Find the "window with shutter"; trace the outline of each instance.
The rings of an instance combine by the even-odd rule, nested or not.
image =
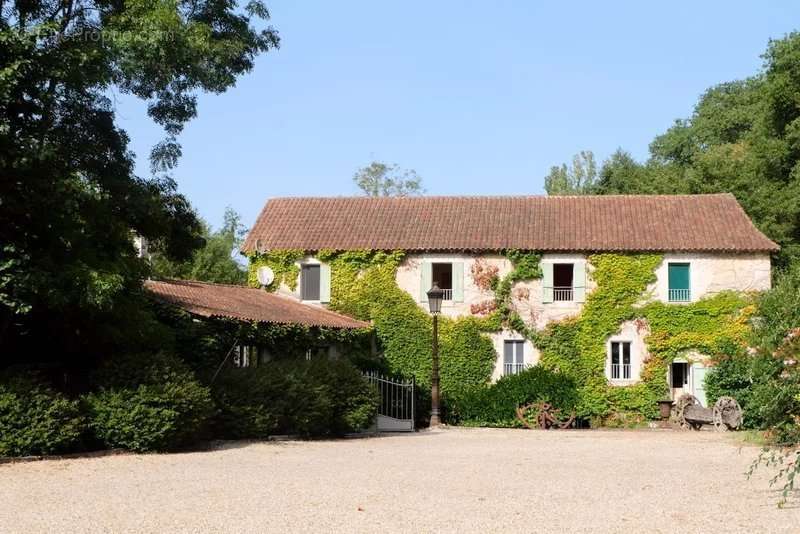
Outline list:
[[[303,265],[301,271],[301,296],[302,300],[313,301],[320,301],[320,291],[321,287],[320,282],[320,265],[316,264],[311,265]]]
[[[690,286],[690,263],[668,263],[668,298],[669,302],[689,302],[691,297]]]

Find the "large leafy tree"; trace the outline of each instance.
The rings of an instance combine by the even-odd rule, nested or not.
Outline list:
[[[277,33],[269,27],[256,29],[257,20],[269,18],[264,4],[253,0],[242,9],[230,0],[128,0],[121,2],[98,0],[0,0],[0,355],[26,358],[38,353],[68,355],[100,353],[133,331],[126,328],[148,266],[135,255],[130,238],[135,232],[158,244],[169,258],[187,259],[201,242],[201,224],[168,175],[181,153],[176,138],[185,123],[196,115],[196,94],[205,91],[218,93],[233,85],[237,77],[251,69],[256,55],[278,45]],[[165,128],[165,140],[154,147],[151,157],[153,177],[136,176],[126,133],[115,125],[114,108],[109,96],[113,90],[145,99],[151,119]]]
[[[219,283],[244,285],[247,280],[247,273],[243,266],[234,259],[233,255],[237,253],[242,242],[246,230],[242,224],[240,215],[230,207],[225,210],[223,226],[213,232],[206,222],[202,222],[203,230],[204,245],[195,251],[190,259],[185,261],[174,261],[160,251],[155,251],[151,257],[153,276],[160,278],[194,280]]]

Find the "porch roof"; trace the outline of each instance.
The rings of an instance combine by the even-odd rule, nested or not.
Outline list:
[[[157,300],[177,306],[193,314],[205,317],[221,317],[239,320],[283,324],[294,324],[319,327],[352,329],[369,328],[370,324],[317,306],[300,303],[294,300],[259,289],[240,286],[217,284],[196,281],[174,280],[159,281],[147,280],[143,285]]]

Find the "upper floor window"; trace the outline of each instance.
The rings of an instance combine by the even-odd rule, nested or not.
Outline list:
[[[610,343],[610,378],[613,380],[632,380],[631,355],[631,342],[623,341],[614,341]]]
[[[520,340],[504,340],[504,360],[503,375],[517,374],[524,369],[524,341]]]
[[[464,262],[438,262],[422,261],[420,265],[420,302],[427,302],[427,292],[435,282],[439,288],[444,291],[443,301],[463,302],[464,298]]]
[[[300,284],[300,296],[302,300],[325,303],[330,302],[331,282],[331,273],[329,265],[322,263],[306,263],[301,265]]]
[[[687,302],[691,300],[690,283],[690,267],[689,263],[668,263],[668,302]]]
[[[574,264],[570,263],[559,263],[553,265],[553,301],[573,301],[573,278]]]
[[[557,263],[545,262],[541,263],[542,275],[543,303],[558,302],[584,302],[586,286],[586,261],[577,261],[572,263]]]
[[[320,265],[316,264],[308,264],[302,266],[300,283],[301,287],[301,296],[302,300],[313,301],[320,301]]]
[[[437,284],[439,288],[444,291],[443,300],[448,301],[453,301],[453,267],[452,263],[432,263],[432,283]]]

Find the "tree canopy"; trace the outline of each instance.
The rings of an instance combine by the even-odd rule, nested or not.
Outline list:
[[[545,189],[548,195],[576,195],[593,193],[597,179],[597,169],[593,151],[581,151],[573,157],[572,164],[569,168],[566,164],[551,167],[549,174],[545,178]]]
[[[161,251],[154,251],[151,258],[153,276],[157,278],[170,279],[180,279],[229,284],[239,284],[244,285],[247,280],[247,270],[231,256],[237,253],[247,229],[242,225],[240,215],[229,206],[225,211],[223,224],[217,231],[212,231],[208,224],[202,220],[202,233],[204,240],[204,245],[195,251],[189,260],[180,262],[173,261]]]
[[[0,2],[0,214],[0,354],[7,355],[56,347],[65,354],[101,353],[111,331],[120,335],[131,301],[139,292],[148,266],[134,253],[131,236],[136,233],[159,245],[168,258],[186,260],[201,243],[202,225],[168,174],[181,154],[177,138],[185,123],[197,115],[196,97],[199,92],[222,93],[253,66],[255,56],[279,45],[278,35],[270,26],[258,30],[254,24],[269,17],[265,6],[258,0],[251,1],[241,10],[234,1],[189,0],[128,0],[119,3],[96,0],[31,0],[23,2]],[[153,177],[136,176],[126,133],[116,125],[111,91],[129,94],[148,102],[148,115],[165,130],[165,139],[153,148],[151,159]]]
[[[418,195],[424,193],[421,179],[414,170],[400,169],[398,165],[374,161],[367,166],[359,169],[353,177],[354,182],[363,193],[368,196],[405,196]]]

